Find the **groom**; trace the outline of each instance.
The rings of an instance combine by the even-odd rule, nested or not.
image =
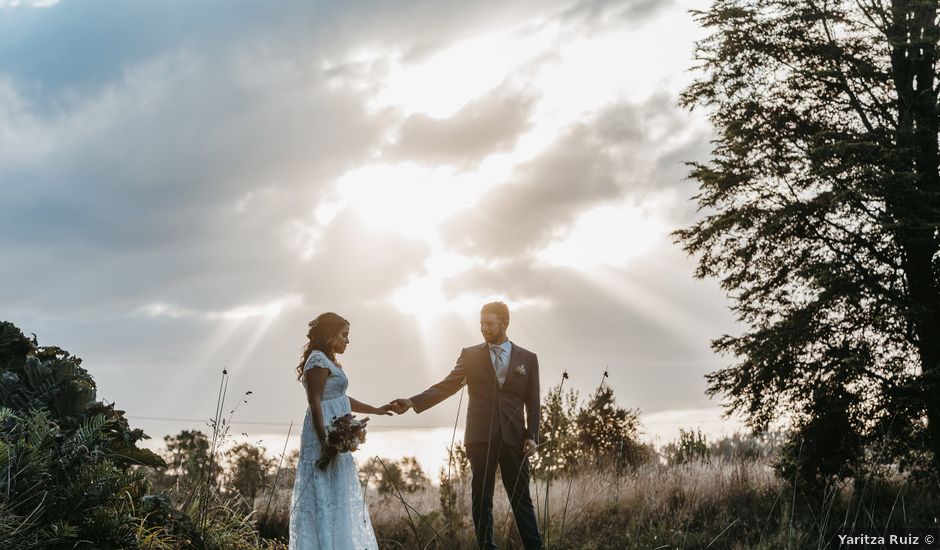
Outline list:
[[[508,341],[509,311],[507,305],[499,301],[483,305],[480,314],[480,327],[485,343],[463,349],[452,371],[445,379],[417,395],[392,401],[392,410],[401,415],[410,408],[419,413],[439,403],[467,385],[469,398],[464,442],[471,468],[472,513],[478,545],[485,550],[494,549],[492,505],[497,464],[515,517],[515,521],[526,550],[539,550],[543,548],[529,491],[529,466],[527,457],[538,445],[540,406],[538,360],[535,354]]]

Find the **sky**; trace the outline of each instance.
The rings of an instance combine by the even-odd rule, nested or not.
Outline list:
[[[432,1],[250,2],[16,1],[0,0],[0,318],[80,356],[106,398],[157,439],[191,424],[162,418],[201,419],[213,416],[222,368],[228,369],[230,402],[251,391],[236,413],[245,431],[301,422],[307,404],[294,374],[310,319],[327,310],[351,320],[350,347],[341,359],[351,381],[349,395],[377,405],[417,393],[447,375],[462,347],[478,344],[478,308],[487,301],[503,299],[513,311],[508,334],[514,343],[539,354],[543,391],[570,373],[566,386],[587,395],[599,384],[606,368],[620,406],[640,409],[649,429],[717,421],[720,402],[705,395],[705,375],[730,361],[711,352],[709,341],[737,328],[717,281],[693,279],[694,265],[669,234],[696,221],[695,187],[684,162],[708,160],[712,135],[705,112],[678,107],[677,94],[693,79],[693,42],[703,36],[688,10],[705,6],[684,0],[437,2]],[[454,398],[429,411],[374,422],[387,427],[452,426],[459,401]]]

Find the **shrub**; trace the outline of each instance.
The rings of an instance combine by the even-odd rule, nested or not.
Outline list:
[[[694,430],[685,430],[680,427],[678,439],[674,442],[664,446],[662,452],[666,459],[667,463],[672,465],[688,463],[694,461],[703,461],[707,459],[709,455],[709,447],[705,436],[698,429]]]
[[[420,465],[414,457],[404,457],[398,461],[381,458],[375,460],[372,466],[372,477],[375,481],[377,490],[381,494],[393,494],[399,492],[411,493],[430,484],[430,482]]]
[[[166,468],[162,458],[136,444],[147,437],[140,429],[131,429],[122,410],[96,400],[96,386],[90,374],[82,367],[80,359],[57,347],[40,347],[35,338],[29,339],[13,324],[0,321],[0,521],[0,540],[5,548],[27,550],[141,548],[179,548],[195,550],[277,548],[281,545],[260,539],[249,516],[239,512],[217,494],[202,495],[208,501],[206,521],[197,527],[188,514],[188,504],[177,510],[166,495],[149,495],[150,484],[145,474],[148,467]]]

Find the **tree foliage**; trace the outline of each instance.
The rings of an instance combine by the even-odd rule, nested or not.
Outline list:
[[[225,481],[225,486],[228,491],[241,496],[248,511],[253,509],[256,497],[266,488],[272,486],[277,460],[267,456],[264,448],[250,443],[241,443],[228,450],[226,454],[228,468]]]
[[[534,471],[541,474],[569,471],[577,467],[580,456],[576,420],[579,408],[579,394],[574,390],[563,391],[563,386],[559,384],[549,389],[542,401],[540,412],[540,444],[538,453],[531,458]]]
[[[708,376],[709,392],[727,397],[729,409],[744,414],[752,427],[762,432],[784,417],[803,433],[802,459],[821,476],[844,474],[843,461],[859,456],[860,447],[878,448],[880,460],[894,461],[907,470],[936,476],[940,469],[940,181],[938,175],[937,2],[921,0],[718,0],[695,16],[711,33],[697,47],[700,76],[681,96],[684,106],[706,108],[717,134],[709,163],[693,165],[692,175],[701,188],[696,198],[704,216],[695,225],[677,232],[677,239],[699,259],[697,277],[719,277],[745,330],[713,341],[714,348],[737,362]],[[840,438],[835,442],[822,436],[837,409]]]
[[[578,412],[575,421],[578,446],[582,453],[597,465],[608,463],[614,463],[618,465],[637,464],[648,459],[646,452],[647,447],[638,443],[637,438],[640,426],[639,410],[622,408],[617,405],[612,388],[603,383]]]
[[[372,475],[376,488],[380,494],[412,493],[430,484],[430,481],[415,457],[404,457],[396,461],[389,459],[379,459],[370,466]]]
[[[651,447],[639,442],[639,410],[623,408],[617,405],[613,390],[605,384],[598,387],[588,400],[582,402],[577,392],[573,390],[564,391],[560,384],[549,389],[542,401],[541,417],[542,441],[538,452],[531,460],[536,475],[551,475],[557,473],[573,473],[579,469],[600,466],[636,466],[650,460],[654,453]]]
[[[709,462],[739,464],[754,463],[778,465],[781,461],[781,448],[797,440],[793,433],[776,431],[759,434],[748,434],[736,433],[709,441],[707,436],[698,428],[680,428],[677,439],[661,448],[660,455],[668,465],[672,466],[697,462]],[[784,469],[784,473],[791,474],[792,470]]]
[[[163,454],[168,467],[153,478],[156,489],[163,490],[173,486],[180,494],[190,494],[209,480],[213,486],[217,485],[223,470],[220,461],[212,458],[212,440],[200,430],[183,430],[175,435],[168,435],[164,437],[165,450]]]
[[[707,460],[710,455],[710,451],[706,436],[698,429],[692,429],[686,430],[679,427],[679,434],[677,440],[673,443],[668,444],[663,447],[662,453],[670,465],[686,464],[691,462]]]

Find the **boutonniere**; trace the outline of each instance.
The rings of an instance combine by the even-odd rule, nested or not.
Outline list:
[[[515,370],[518,374],[523,376],[526,375],[526,368],[524,364],[521,364],[516,367],[515,366]]]

